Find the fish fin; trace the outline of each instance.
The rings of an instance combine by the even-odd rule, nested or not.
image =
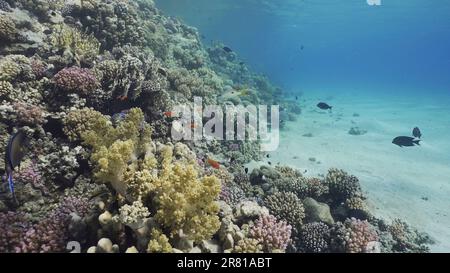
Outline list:
[[[14,182],[12,177],[12,173],[9,173],[8,176],[8,183],[10,191],[12,195],[14,201],[17,203],[16,194],[15,196]]]

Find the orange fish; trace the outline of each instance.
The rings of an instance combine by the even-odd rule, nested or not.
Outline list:
[[[208,164],[215,169],[219,169],[220,167],[220,163],[210,158],[208,158],[207,161]]]
[[[167,111],[163,113],[166,117],[171,117],[175,114],[174,113],[170,111]]]
[[[125,95],[120,95],[122,96],[118,96],[117,99],[121,101],[124,101],[128,99],[129,98]]]

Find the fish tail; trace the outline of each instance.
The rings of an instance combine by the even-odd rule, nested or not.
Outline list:
[[[413,141],[413,143],[420,146],[420,142],[421,140],[420,139],[418,140]]]
[[[8,183],[10,191],[12,195],[14,201],[17,202],[16,196],[15,194],[14,183],[13,178],[11,173],[9,173],[8,176]]]

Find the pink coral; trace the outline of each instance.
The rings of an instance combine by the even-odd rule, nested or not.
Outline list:
[[[54,76],[53,81],[56,87],[68,92],[76,92],[81,94],[86,95],[93,91],[98,87],[99,83],[94,73],[89,69],[85,68],[73,67],[65,68],[60,71]]]
[[[17,119],[18,121],[27,125],[32,125],[37,126],[43,124],[45,120],[44,116],[44,112],[41,107],[25,103],[17,102],[13,104],[13,107],[17,115]]]
[[[71,217],[70,213],[74,213],[83,218],[88,213],[90,205],[87,199],[74,197],[66,197],[60,202],[59,207],[49,214],[50,215],[43,220],[32,226],[32,228],[28,229],[17,252],[63,252],[69,236],[68,232],[68,228]]]
[[[352,219],[348,219],[343,223],[338,223],[334,231],[334,237],[333,242],[338,251],[344,251],[348,253],[358,253],[365,252],[369,243],[378,242],[378,235],[376,231],[372,225],[368,221],[364,220],[365,221],[354,218],[350,218]]]
[[[0,252],[15,252],[19,253],[30,252],[34,253],[39,252],[63,252],[69,238],[68,228],[71,218],[71,214],[74,213],[81,217],[86,216],[90,208],[90,204],[88,200],[84,198],[70,197],[66,197],[60,202],[58,207],[42,220],[34,224],[27,220],[24,214],[14,212],[0,213]]]
[[[26,232],[30,227],[30,225],[25,218],[25,215],[22,213],[14,212],[0,213],[0,253],[14,252],[18,252],[22,239]]]
[[[21,183],[26,184],[30,184],[36,189],[40,190],[43,194],[48,195],[49,191],[45,184],[44,185],[43,180],[40,172],[35,162],[32,162],[29,164],[24,168],[19,170],[19,171],[16,175],[16,180]]]
[[[284,251],[288,245],[291,241],[291,237],[292,227],[284,221],[277,221],[275,216],[271,215],[262,215],[255,223],[255,225],[251,228],[250,232],[250,236],[260,241],[263,245],[265,250],[270,252],[274,250],[279,250]]]

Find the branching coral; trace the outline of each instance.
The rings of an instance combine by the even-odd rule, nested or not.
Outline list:
[[[68,113],[64,120],[64,125],[63,129],[64,133],[68,136],[69,140],[74,141],[80,141],[83,133],[90,130],[94,129],[95,124],[100,121],[107,122],[105,118],[101,113],[90,108],[82,108],[84,109],[74,110]]]
[[[96,72],[100,77],[103,88],[109,93],[116,97],[125,97],[134,100],[142,94],[150,95],[161,92],[166,88],[167,84],[165,76],[166,72],[150,52],[143,52],[135,47],[126,46],[121,48],[114,48],[113,53],[116,60],[106,60],[98,64],[95,68]]]
[[[263,247],[260,241],[256,239],[250,238],[245,238],[243,239],[238,241],[234,248],[232,252],[235,253],[262,253]]]
[[[100,44],[94,36],[85,34],[74,28],[68,26],[64,24],[55,26],[52,33],[50,39],[50,43],[52,47],[52,50],[61,51],[65,55],[69,55],[74,62],[79,65],[82,63],[92,63],[95,59],[99,52]]]
[[[326,224],[319,222],[315,222],[313,223],[308,223],[303,226],[299,236],[298,247],[303,251],[309,253],[320,253],[329,251],[330,235],[330,228]]]
[[[18,213],[14,213],[0,214],[0,229],[4,229],[0,234],[0,250],[5,250],[1,252],[63,252],[69,238],[68,227],[72,212],[80,217],[84,217],[90,210],[90,205],[88,200],[74,197],[67,197],[62,200],[56,209],[43,219],[37,223],[33,224],[22,214]]]
[[[288,245],[291,240],[291,226],[284,221],[277,221],[273,215],[261,215],[259,219],[255,223],[250,230],[250,236],[260,241],[263,246],[264,250],[269,252],[280,251],[284,251]]]
[[[71,67],[69,68],[65,68],[60,71],[53,77],[53,81],[56,87],[67,92],[73,92],[78,93],[82,95],[87,95],[98,87],[98,82],[94,73],[90,69],[75,67]]]
[[[7,81],[11,82],[18,80],[28,81],[33,80],[35,76],[31,67],[30,60],[26,57],[22,55],[9,55],[0,59],[0,81]]]
[[[9,96],[14,90],[12,84],[7,81],[0,81],[0,98],[5,98],[9,97]]]
[[[44,113],[41,107],[29,104],[18,102],[13,104],[14,111],[16,112],[18,122],[26,125],[37,126],[41,125],[43,124],[45,120]]]
[[[277,192],[273,194],[266,197],[264,203],[271,213],[279,219],[285,220],[295,229],[300,229],[303,219],[305,216],[304,208],[302,202],[298,199],[296,195],[290,192],[286,193]]]
[[[335,199],[339,201],[344,201],[349,198],[357,196],[363,196],[362,191],[357,177],[348,174],[342,170],[334,169],[330,169],[326,177],[325,181],[329,187],[329,192],[331,196]]]
[[[395,219],[392,223],[388,228],[388,230],[391,234],[396,243],[394,244],[393,249],[394,251],[403,252],[417,253],[424,252],[428,252],[429,250],[426,244],[433,243],[429,236],[423,233],[419,232],[411,227],[405,222],[399,219]]]
[[[339,222],[334,226],[331,232],[332,236],[331,244],[334,250],[337,251],[351,253],[359,253],[368,251],[369,243],[378,242],[378,235],[373,226],[369,222],[360,220],[358,219],[352,218],[346,220],[343,223]]]
[[[13,20],[8,16],[1,14],[0,15],[0,43],[2,43],[5,41],[10,41],[15,39],[17,34],[17,31],[16,26]]]

